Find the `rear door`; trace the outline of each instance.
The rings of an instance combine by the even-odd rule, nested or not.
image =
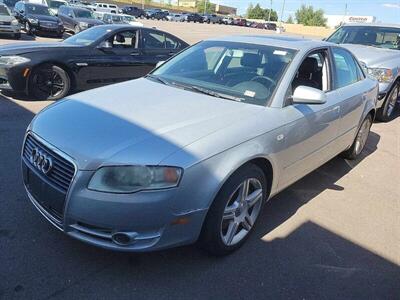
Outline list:
[[[141,47],[143,51],[145,63],[149,71],[153,69],[159,61],[164,61],[168,59],[177,53],[181,50],[181,42],[176,38],[166,33],[160,31],[148,29],[143,29],[142,31],[143,33],[141,41]]]
[[[365,76],[351,53],[343,48],[333,47],[332,50],[335,67],[335,87],[343,100],[341,112],[341,121],[339,127],[339,141],[343,147],[350,145],[355,135],[361,120],[360,119],[364,108],[365,98],[366,97]]]

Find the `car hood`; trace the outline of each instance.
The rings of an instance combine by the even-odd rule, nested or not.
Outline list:
[[[365,63],[369,67],[380,67],[384,65],[385,61],[389,61],[398,58],[400,55],[400,50],[395,50],[380,48],[369,46],[354,44],[340,44],[344,47],[352,52],[356,56],[358,60]]]
[[[104,22],[100,20],[89,18],[75,18],[74,20],[78,22],[84,22],[89,24],[100,25],[104,24]]]
[[[33,52],[53,51],[54,48],[72,48],[83,47],[79,45],[70,45],[60,42],[21,42],[12,44],[2,45],[0,49],[0,56],[5,55],[20,55]]]
[[[9,22],[15,19],[13,16],[5,15],[0,15],[0,21],[7,22]]]
[[[62,101],[50,106],[39,114],[31,124],[30,129],[55,147],[61,150],[74,159],[81,170],[93,170],[102,165],[137,164],[158,165],[163,159],[193,143],[207,136],[253,116],[264,107],[221,99],[164,85],[143,78],[109,86],[73,95]]]
[[[38,21],[42,21],[57,22],[59,20],[58,17],[52,16],[41,15],[33,14],[29,14],[28,13],[27,18],[32,18],[40,20]]]

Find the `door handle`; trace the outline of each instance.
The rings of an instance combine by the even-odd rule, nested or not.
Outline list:
[[[137,56],[141,53],[137,52],[133,52],[129,55],[133,56]]]

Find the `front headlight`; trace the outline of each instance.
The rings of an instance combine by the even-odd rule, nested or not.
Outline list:
[[[79,26],[82,28],[84,28],[88,27],[88,23],[84,22],[79,22]]]
[[[174,167],[162,166],[139,166],[121,166],[103,167],[97,170],[89,182],[88,189],[104,192],[117,193],[131,193],[143,190],[147,190],[162,189],[176,187],[180,180],[182,173],[182,169]]]
[[[29,23],[30,23],[34,25],[38,24],[39,23],[38,19],[30,18],[28,19]]]
[[[14,25],[15,26],[19,24],[18,20],[15,19],[11,21],[11,25]]]
[[[0,56],[0,65],[4,65],[9,66],[16,65],[24,63],[31,61],[29,60],[31,59],[20,56]]]
[[[394,80],[394,76],[392,71],[391,69],[381,68],[368,68],[367,71],[369,75],[376,79],[380,82],[391,82]]]

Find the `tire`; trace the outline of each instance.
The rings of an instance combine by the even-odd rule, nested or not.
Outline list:
[[[16,33],[13,35],[14,39],[20,39],[21,37],[21,33]]]
[[[74,30],[74,34],[76,34],[80,32],[81,30],[79,26],[77,25],[75,25]]]
[[[30,36],[33,35],[31,29],[30,25],[27,21],[25,24],[25,28],[26,34]]]
[[[390,91],[383,104],[381,108],[379,108],[377,112],[376,119],[383,122],[387,122],[390,121],[397,104],[398,99],[400,90],[400,83],[398,82],[397,81]]]
[[[58,66],[54,65],[48,66],[41,66],[33,70],[29,78],[29,95],[33,97],[37,100],[56,100],[60,99],[64,97],[69,93],[71,86],[71,80],[68,74],[65,70]]]
[[[363,121],[358,131],[354,141],[350,148],[342,153],[341,154],[340,156],[346,159],[353,160],[355,159],[360,155],[364,148],[366,144],[369,134],[372,123],[372,118],[370,114],[368,114],[366,118]]]
[[[247,164],[239,169],[228,179],[219,192],[209,210],[202,229],[198,243],[199,246],[213,255],[219,256],[226,255],[236,250],[242,246],[250,235],[256,223],[265,202],[267,191],[266,177],[261,169],[257,166],[253,164]],[[248,197],[239,197],[247,181],[248,185]],[[250,195],[253,195],[253,201],[248,200]],[[239,201],[239,199],[247,199],[244,201]]]

